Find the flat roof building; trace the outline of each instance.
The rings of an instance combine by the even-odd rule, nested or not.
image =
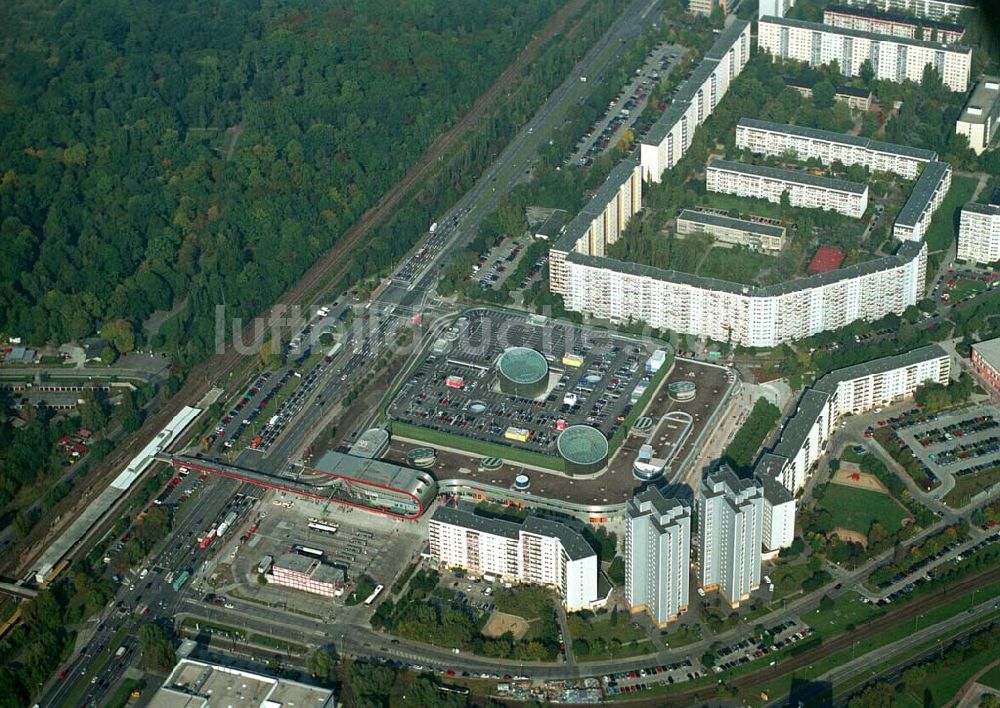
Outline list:
[[[581,535],[567,525],[530,516],[522,523],[483,517],[470,512],[440,505],[432,514],[428,528],[430,553],[437,562],[450,566],[458,566],[475,572],[492,574],[510,581],[545,585],[557,588],[569,611],[596,607],[607,599],[598,596],[598,567],[596,553]]]
[[[842,0],[843,4],[854,7],[872,7],[887,12],[895,12],[904,13],[922,18],[940,19],[947,17],[957,18],[961,12],[977,8],[974,0]]]
[[[982,154],[989,146],[995,136],[1000,116],[1000,77],[990,76],[982,76],[971,92],[956,123],[956,133],[967,137],[971,149],[978,155]]]
[[[838,161],[846,166],[860,165],[873,172],[887,172],[909,179],[915,178],[925,166],[937,159],[937,154],[933,151],[879,141],[864,137],[806,127],[742,117],[736,128],[736,146],[762,155],[781,156],[791,153],[800,161],[814,159],[828,166]]]
[[[705,590],[719,590],[733,608],[748,599],[751,593],[759,587],[761,572],[761,556],[764,515],[764,498],[761,483],[754,479],[739,479],[730,467],[724,465],[709,473],[702,482],[699,504],[699,567],[701,587]]]
[[[676,499],[666,499],[658,489],[650,487],[634,497],[626,506],[625,549],[625,597],[633,612],[647,610],[660,626],[677,618],[688,608],[691,522],[691,509],[686,503]]]
[[[1000,393],[1000,337],[973,344],[971,348],[971,362],[976,371],[992,389],[994,394]]]
[[[718,35],[713,45],[687,79],[679,85],[671,99],[670,106],[640,140],[640,155],[643,179],[659,183],[663,172],[674,167],[690,146],[695,131],[713,112],[733,81],[749,60],[751,49],[751,26],[749,22],[738,20],[730,22]]]
[[[826,450],[826,445],[838,421],[846,414],[855,415],[908,398],[922,383],[933,382],[947,385],[950,380],[951,358],[938,344],[925,346],[896,356],[885,357],[834,371],[817,380],[800,398],[795,412],[786,422],[778,442],[771,452],[790,461],[781,470],[781,482],[793,495],[805,486],[807,475]]]
[[[323,563],[320,560],[295,553],[286,553],[274,560],[268,578],[268,582],[302,591],[327,597],[336,597],[342,589],[346,578],[343,570]]]
[[[842,74],[849,77],[858,76],[862,63],[869,62],[877,79],[901,83],[907,79],[920,84],[926,66],[935,69],[945,85],[952,91],[963,92],[967,90],[971,66],[971,49],[959,45],[929,42],[868,32],[787,18],[765,17],[758,22],[758,47],[779,59],[803,61],[814,67],[837,61]]]
[[[764,199],[779,204],[784,193],[789,194],[789,204],[794,207],[827,209],[859,219],[867,209],[869,189],[867,185],[849,181],[815,176],[807,172],[715,159],[708,164],[706,175],[706,188],[710,191]]]
[[[849,5],[829,5],[823,9],[823,23],[831,26],[911,39],[915,39],[946,43],[958,43],[965,34],[965,27],[958,24],[938,21],[897,12],[888,12],[871,5],[853,7]]]
[[[153,695],[148,704],[152,708],[207,708],[222,707],[273,708],[284,706],[299,708],[334,708],[337,704],[333,691],[282,678],[277,678],[240,669],[186,658],[178,662],[164,683]]]
[[[785,229],[781,226],[725,216],[709,212],[685,209],[678,215],[676,226],[678,236],[702,233],[711,235],[719,244],[727,246],[742,246],[753,250],[767,252],[779,252],[785,245]]]
[[[894,221],[893,236],[902,241],[921,241],[925,239],[935,213],[942,203],[951,185],[952,169],[948,163],[935,161],[927,164],[922,171],[904,205]]]
[[[1000,261],[1000,206],[970,202],[963,206],[960,217],[957,258],[972,263],[987,265]]]

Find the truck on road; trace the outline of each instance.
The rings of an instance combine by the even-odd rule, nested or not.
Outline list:
[[[120,661],[127,651],[126,646],[121,646],[115,651],[114,658]]]

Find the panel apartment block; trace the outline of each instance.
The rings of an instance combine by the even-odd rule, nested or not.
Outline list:
[[[844,326],[859,319],[874,321],[891,312],[899,314],[922,298],[926,269],[926,244],[904,242],[896,254],[835,271],[761,288],[603,258],[595,258],[572,253],[565,260],[567,275],[563,296],[566,309],[620,322],[636,319],[655,327],[746,346],[769,347]]]
[[[1000,77],[982,76],[970,94],[956,123],[956,133],[966,135],[971,149],[978,155],[983,153],[989,146],[995,135],[1000,118]]]
[[[937,160],[937,154],[933,151],[873,140],[869,138],[798,126],[748,118],[742,118],[736,126],[736,147],[767,156],[779,156],[792,153],[801,161],[814,159],[828,166],[837,161],[846,166],[860,165],[872,172],[888,172],[907,179],[914,179],[927,164]]]
[[[842,180],[815,176],[804,171],[790,170],[717,159],[709,163],[706,173],[706,186],[708,191],[760,198],[779,204],[783,193],[788,193],[791,207],[828,209],[855,218],[860,218],[868,207],[868,185]]]
[[[764,514],[764,498],[761,483],[753,479],[739,479],[730,468],[723,466],[708,474],[702,483],[699,505],[699,566],[701,587],[707,590],[718,589],[733,608],[748,599],[751,592],[759,587],[761,571],[761,555]]]
[[[986,265],[1000,261],[1000,205],[969,202],[962,209],[960,219],[957,254],[958,258],[968,262]]]
[[[782,482],[782,474],[788,463],[787,458],[771,453],[765,453],[754,469],[754,477],[762,484],[764,500],[764,513],[762,537],[762,545],[764,550],[772,553],[791,546],[794,540],[796,511],[794,498]]]
[[[781,473],[781,481],[793,495],[804,486],[808,473],[825,452],[828,441],[837,424],[844,415],[855,415],[911,397],[916,388],[928,381],[948,385],[951,372],[951,357],[937,344],[927,346],[896,356],[883,358],[831,372],[814,383],[800,398],[796,411],[785,425],[779,441],[771,452],[789,460],[789,464]]]
[[[653,182],[659,182],[664,171],[673,168],[689,148],[696,128],[711,115],[735,78],[743,69],[750,57],[751,45],[750,22],[735,21],[722,31],[713,45],[689,77],[677,89],[672,97],[670,106],[641,140],[640,157],[644,178]]]
[[[901,12],[918,17],[938,20],[945,17],[957,18],[962,11],[976,8],[975,0],[843,0],[844,4],[854,7],[872,7],[887,12]]]
[[[925,67],[930,66],[937,70],[944,84],[953,91],[964,92],[968,88],[971,65],[971,49],[961,46],[907,39],[785,18],[766,17],[760,20],[758,26],[758,47],[781,60],[791,59],[805,62],[814,67],[829,64],[836,60],[844,76],[857,76],[864,61],[870,61],[876,78],[900,83],[907,79],[919,83],[922,79]]]
[[[430,553],[435,560],[449,566],[459,566],[475,572],[492,574],[511,581],[547,585],[558,589],[568,610],[591,608],[598,602],[597,579],[598,568],[596,554],[582,536],[564,524],[531,517],[520,523],[491,519],[448,507],[438,507],[430,519],[428,529]]]
[[[904,205],[895,219],[893,227],[893,237],[903,241],[923,241],[935,213],[943,201],[951,185],[952,169],[947,163],[935,161],[927,164],[919,176]]]
[[[736,245],[746,247],[752,250],[766,252],[779,252],[785,245],[785,229],[781,226],[734,218],[713,213],[685,209],[678,216],[676,223],[677,236],[684,236],[698,234],[709,234],[719,243],[725,245]]]
[[[605,256],[607,247],[616,242],[632,217],[641,209],[642,183],[641,165],[633,160],[626,160],[614,168],[605,181],[585,207],[565,228],[550,250],[550,287],[553,292],[563,292],[566,286],[565,258],[568,253],[575,252],[593,256]]]
[[[823,23],[831,26],[898,37],[948,43],[957,43],[964,37],[965,29],[963,25],[932,20],[894,12],[886,12],[872,6],[852,7],[848,5],[831,5],[824,8]]]
[[[647,610],[660,626],[673,620],[687,610],[689,594],[690,537],[691,533],[691,508],[685,503],[676,499],[666,499],[657,488],[648,488],[630,501],[626,508],[625,549],[625,597],[634,612]]]

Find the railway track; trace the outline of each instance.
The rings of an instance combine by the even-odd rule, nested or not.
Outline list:
[[[728,687],[743,690],[796,672],[834,653],[849,648],[857,641],[869,638],[896,625],[914,618],[951,601],[957,596],[967,594],[990,583],[1000,581],[1000,567],[995,567],[967,577],[942,589],[935,594],[920,601],[910,602],[900,610],[875,618],[852,632],[845,632],[798,655],[780,659],[774,667],[762,666],[759,670],[736,677],[726,681]],[[625,702],[631,706],[684,706],[715,700],[719,697],[714,684],[672,694],[652,696]]]
[[[257,329],[251,321],[242,332],[243,342],[252,341],[255,349],[261,342],[256,332],[267,332],[284,316],[286,307],[316,296],[320,286],[341,276],[351,264],[348,255],[361,241],[366,234],[417,188],[436,166],[441,157],[457,145],[519,78],[525,66],[531,62],[545,43],[564,30],[565,25],[585,4],[586,0],[568,0],[505,70],[454,125],[438,137],[395,185],[342,234],[338,241],[309,268],[296,284],[289,288],[263,316],[268,326]],[[200,400],[217,381],[222,381],[238,371],[241,364],[246,365],[247,357],[230,344],[225,350],[193,368],[181,389],[155,413],[148,418],[138,432],[130,436],[89,473],[89,485],[52,509],[48,517],[63,519],[60,525],[39,523],[14,547],[27,550],[5,554],[5,560],[0,561],[0,571],[21,578],[44,548],[49,537],[58,533],[89,503],[88,491],[108,486],[122,466],[141,448],[139,441],[149,441],[186,405]]]

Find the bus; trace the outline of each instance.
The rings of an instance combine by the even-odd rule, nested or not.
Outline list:
[[[307,527],[311,530],[326,533],[332,535],[338,531],[338,527],[336,525],[332,525],[316,521],[310,521]]]
[[[299,544],[294,544],[291,549],[298,554],[320,559],[324,558],[324,551]]]
[[[176,578],[172,583],[172,586],[175,591],[179,591],[186,581],[190,576],[190,571],[184,569]]]
[[[385,587],[379,583],[374,589],[370,596],[366,599],[364,604],[367,606],[371,606],[380,594]]]

